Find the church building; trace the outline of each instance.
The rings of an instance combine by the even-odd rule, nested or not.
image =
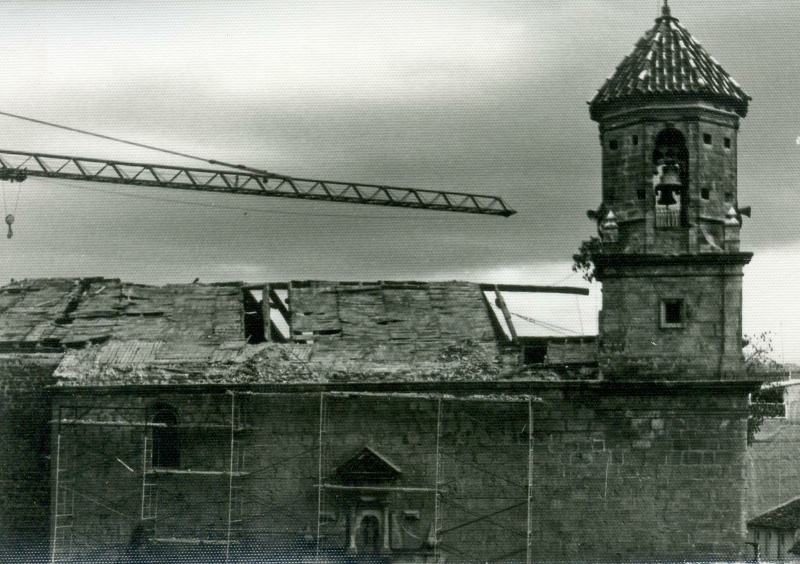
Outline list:
[[[146,286],[104,278],[24,280],[0,288],[0,461],[4,489],[0,511],[0,552],[45,562],[218,562],[287,561],[421,563],[570,561],[733,561],[749,555],[745,526],[746,442],[749,393],[759,386],[745,377],[741,352],[742,270],[752,256],[738,247],[743,215],[737,196],[738,121],[746,116],[750,97],[672,14],[666,2],[660,15],[589,103],[590,117],[599,124],[602,163],[601,203],[589,216],[597,222],[598,238],[589,245],[596,278],[604,284],[598,335],[519,337],[502,295],[517,291],[563,294],[574,290],[513,287],[456,282],[327,282]]]

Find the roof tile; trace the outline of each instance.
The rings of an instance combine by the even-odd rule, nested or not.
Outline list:
[[[792,530],[800,528],[800,497],[784,504],[776,508],[761,514],[749,520],[746,524],[751,527],[757,527],[777,529],[787,529]]]
[[[640,39],[631,53],[624,58],[614,73],[597,92],[590,104],[591,117],[596,120],[606,109],[644,102],[651,98],[677,94],[688,97],[728,102],[740,116],[745,117],[750,98],[741,87],[683,26],[679,25],[679,20],[671,16],[669,8],[665,6],[661,17],[656,20],[656,25]]]

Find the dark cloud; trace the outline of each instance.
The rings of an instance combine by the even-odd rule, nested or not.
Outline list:
[[[76,45],[68,54],[78,62],[72,67],[40,42],[60,45],[72,32],[49,19],[25,24],[34,39],[18,34],[16,54],[30,43],[42,68],[39,78],[16,68],[26,91],[14,90],[12,77],[0,92],[0,102],[19,112],[183,151],[295,175],[501,195],[519,214],[509,219],[464,217],[430,213],[138,190],[123,193],[191,201],[193,205],[109,195],[116,190],[29,182],[24,187],[16,238],[4,243],[8,276],[75,274],[83,265],[94,273],[121,273],[139,280],[206,267],[211,260],[230,264],[234,279],[258,271],[257,264],[284,277],[428,277],[440,272],[479,271],[565,260],[594,229],[583,213],[599,203],[600,164],[596,125],[589,120],[586,102],[653,21],[658,3],[578,1],[513,3],[451,2],[419,5],[416,20],[393,5],[396,38],[369,34],[336,42],[338,29],[327,30],[322,19],[330,17],[335,28],[351,17],[376,26],[367,4],[341,2],[342,14],[279,3],[273,12],[254,3],[236,5],[214,24],[223,4],[183,13],[171,26],[164,22],[136,37],[152,20],[137,3],[128,4],[115,22],[113,8],[84,4],[80,26],[97,52],[89,56]],[[757,4],[721,0],[704,3],[673,2],[673,11],[755,98],[740,139],[741,203],[754,205],[756,215],[743,232],[745,246],[756,250],[800,240],[796,211],[800,166],[798,93],[800,82],[793,49],[800,10],[795,4],[776,0]],[[171,163],[173,157],[78,139],[36,127],[13,125],[3,144],[13,148]],[[338,48],[330,60],[343,62],[341,68],[325,69],[313,57]],[[38,264],[36,258],[47,252],[77,259]],[[259,20],[268,24],[262,37],[253,35]],[[292,67],[306,65],[320,75],[306,75]],[[310,32],[323,30],[325,39],[316,45]],[[173,47],[182,58],[184,68],[176,67]],[[18,6],[9,15],[30,16]],[[241,34],[225,36],[242,24]],[[87,60],[102,70],[79,64]]]

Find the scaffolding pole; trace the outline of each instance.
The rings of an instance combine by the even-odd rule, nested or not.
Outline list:
[[[323,514],[326,502],[326,491],[333,489],[330,484],[325,484],[326,452],[327,412],[331,398],[391,398],[436,401],[436,428],[433,489],[419,488],[434,494],[434,510],[431,540],[434,563],[452,549],[443,544],[443,536],[450,530],[444,528],[444,515],[449,499],[444,486],[449,469],[445,458],[453,456],[447,452],[444,434],[444,409],[447,403],[478,402],[527,403],[528,426],[527,509],[526,564],[531,564],[533,560],[534,518],[534,443],[533,439],[534,421],[533,407],[543,401],[534,395],[472,394],[457,396],[439,393],[418,393],[346,392],[321,390],[302,394],[310,399],[315,396],[319,401],[317,511],[315,562],[323,562],[323,539],[325,532]],[[155,529],[158,524],[159,487],[152,469],[153,444],[148,432],[151,427],[164,426],[148,422],[146,417],[140,422],[131,418],[122,406],[89,406],[84,413],[68,411],[67,407],[59,406],[54,439],[56,449],[54,483],[55,488],[51,556],[51,564],[57,564],[74,550],[66,545],[76,533],[67,529],[74,525],[72,514],[75,508],[69,504],[70,484],[65,484],[65,478],[75,479],[73,459],[68,448],[74,439],[70,433],[73,425],[80,423],[141,427],[143,444],[142,448],[141,519]],[[241,424],[241,397],[236,401],[237,396],[293,397],[284,393],[267,393],[230,390],[230,427],[223,421],[214,426],[222,433],[230,432],[227,512],[227,536],[218,543],[225,544],[225,562],[229,563],[236,558],[236,551],[230,551],[234,544],[237,524],[241,519],[241,497],[243,493],[234,481],[241,471],[241,441],[236,441]],[[125,411],[125,418],[89,417],[92,409]],[[302,455],[313,454],[314,447],[310,446]],[[126,408],[140,410],[144,408]]]
[[[72,463],[73,457],[66,456],[65,450],[69,445],[63,444],[61,424],[58,423],[56,438],[55,490],[54,499],[52,544],[51,549],[51,563],[56,564],[59,560],[59,541],[65,539],[60,539],[60,532],[66,529],[69,530],[66,552],[67,556],[71,556],[72,552],[74,508],[74,500],[75,494],[74,489],[68,487],[68,481],[61,476]],[[63,411],[63,407],[59,406],[59,421]]]
[[[528,471],[527,496],[527,520],[526,551],[526,564],[532,564],[532,544],[533,528],[532,523],[533,515],[532,510],[533,488],[534,483],[533,478],[534,469],[533,446],[533,438],[534,440],[533,427],[534,422],[533,413],[533,404],[529,398],[528,403]]]
[[[230,561],[231,532],[232,522],[233,500],[234,457],[235,445],[235,392],[230,391],[231,399],[230,444],[230,454],[228,484],[228,507],[227,530],[226,545],[225,560],[226,564]]]
[[[152,494],[149,490],[150,485],[147,481],[148,461],[148,438],[146,432],[143,435],[142,466],[142,488],[141,511],[141,520],[145,520],[151,516],[152,502]]]
[[[437,402],[437,415],[435,465],[434,513],[434,524],[433,528],[434,552],[434,562],[438,562],[439,558],[439,553],[441,525],[441,518],[440,495],[439,487],[440,483],[440,445],[441,431],[442,409],[442,396],[439,396]]]
[[[537,403],[546,403],[538,396],[526,394],[481,393],[472,393],[455,395],[435,392],[407,392],[403,391],[391,392],[351,391],[334,391],[328,390],[321,392],[264,392],[242,391],[236,392],[241,396],[286,397],[312,397],[316,398],[323,394],[328,397],[336,398],[359,397],[414,399],[421,399],[450,401],[514,403],[526,403],[530,401]]]
[[[324,490],[323,485],[323,448],[324,426],[324,392],[320,392],[319,397],[319,420],[318,443],[318,496],[317,519],[316,544],[315,549],[315,562],[319,562],[320,555],[321,533],[322,514]]]
[[[56,455],[55,478],[54,516],[52,541],[51,545],[51,564],[56,564],[56,556],[58,532],[58,512],[60,479],[60,466],[61,444],[61,440],[60,425],[59,428],[56,440]],[[60,418],[60,407],[59,409],[59,420]]]

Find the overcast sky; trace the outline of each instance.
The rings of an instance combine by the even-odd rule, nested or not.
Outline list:
[[[147,283],[234,280],[254,282],[297,279],[463,279],[491,282],[580,284],[569,268],[571,255],[594,228],[584,214],[600,202],[600,164],[597,126],[589,118],[586,103],[657,17],[662,0],[524,0],[184,2],[25,2],[0,3],[1,110],[216,159],[243,163],[290,175],[500,195],[520,213],[509,219],[338,204],[326,204],[29,179],[23,185],[3,183],[8,207],[21,189],[13,239],[0,239],[0,283],[27,277],[100,275]],[[755,208],[743,231],[743,248],[757,253],[745,276],[745,332],[773,330],[777,357],[800,362],[800,307],[794,293],[800,246],[800,69],[797,59],[800,4],[787,0],[672,0],[672,12],[754,99],[739,136],[739,203]],[[0,117],[0,148],[180,164],[191,161]]]

